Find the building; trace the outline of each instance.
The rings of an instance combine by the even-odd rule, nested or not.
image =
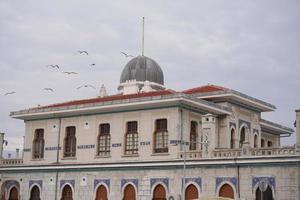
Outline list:
[[[108,96],[103,86],[98,97],[94,98],[60,103],[12,112],[11,117],[25,121],[25,137],[22,164],[5,164],[0,167],[1,177],[1,199],[39,199],[52,200],[61,199],[65,200],[74,199],[90,200],[95,199],[132,200],[169,199],[167,200],[191,199],[202,197],[228,197],[236,199],[269,199],[292,200],[300,199],[300,176],[299,171],[300,154],[296,146],[280,147],[280,138],[292,135],[294,130],[261,118],[261,113],[275,111],[275,106],[234,90],[214,85],[206,85],[182,91],[176,91],[165,88],[163,71],[154,60],[145,56],[139,56],[129,61],[122,72],[117,94]],[[297,144],[299,144],[300,113],[298,109],[297,114]]]

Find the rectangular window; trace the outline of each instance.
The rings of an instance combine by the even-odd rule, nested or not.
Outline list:
[[[72,127],[67,127],[66,130],[66,136],[64,142],[64,157],[75,157],[76,155],[76,129],[73,125]]]
[[[33,143],[33,159],[42,159],[44,156],[44,129],[36,129],[35,132]]]
[[[197,148],[197,134],[198,130],[197,129],[198,127],[197,122],[193,121],[191,122],[190,137],[190,150],[196,150]]]
[[[110,124],[100,124],[99,130],[98,145],[98,151],[97,155],[100,156],[109,156],[110,154]]]
[[[163,153],[168,152],[168,136],[167,123],[167,119],[159,119],[155,121],[155,125],[154,140],[154,152],[157,153]]]
[[[125,135],[125,154],[127,155],[138,154],[138,137],[137,126],[137,122],[135,121],[130,121],[132,122],[127,122],[127,131]]]

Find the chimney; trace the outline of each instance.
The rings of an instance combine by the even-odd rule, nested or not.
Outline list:
[[[16,157],[18,160],[19,156],[19,148],[16,148]]]
[[[4,158],[3,157],[3,152],[4,140],[4,136],[5,134],[4,133],[0,133],[0,159]]]

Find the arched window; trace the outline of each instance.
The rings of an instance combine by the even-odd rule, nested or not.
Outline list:
[[[98,145],[98,151],[97,155],[100,156],[106,156],[110,155],[110,124],[100,124],[99,128]]]
[[[268,186],[266,190],[263,192],[261,192],[259,187],[257,188],[256,193],[256,198],[254,199],[259,200],[271,200],[275,199],[273,197],[272,189]]]
[[[34,186],[31,190],[30,196],[30,200],[40,200],[40,191],[38,187],[39,186]]]
[[[134,187],[130,184],[126,186],[124,190],[123,200],[136,200],[136,192]]]
[[[258,146],[258,136],[256,135],[254,135],[254,148],[257,148]]]
[[[196,150],[197,148],[197,140],[198,130],[198,126],[197,122],[193,121],[191,122],[190,135],[190,150]]]
[[[67,127],[66,130],[66,135],[64,141],[64,157],[75,157],[76,155],[76,129],[73,125],[72,127]]]
[[[232,187],[228,184],[225,184],[220,188],[219,193],[219,197],[231,198],[234,199],[234,192]]]
[[[198,190],[196,186],[192,184],[191,184],[186,188],[185,193],[185,200],[192,200],[197,199],[199,198],[198,194]]]
[[[44,129],[36,129],[35,131],[33,143],[33,159],[42,159],[44,156]]]
[[[263,139],[261,139],[261,147],[265,147],[265,140]]]
[[[15,187],[14,187],[10,189],[9,194],[9,198],[7,199],[12,200],[19,200],[19,198],[18,189]]]
[[[62,196],[61,200],[73,200],[72,188],[68,185],[65,185],[62,191]]]
[[[137,121],[129,121],[131,122],[127,122],[127,131],[125,135],[125,154],[127,155],[138,154],[138,126]]]
[[[231,129],[230,142],[230,148],[233,149],[235,148],[235,143],[234,145],[235,139],[235,132],[234,128]]]
[[[246,134],[246,130],[245,127],[242,127],[242,128],[240,132],[240,139],[239,144],[240,148],[242,148],[243,144],[245,141]]]
[[[168,152],[168,134],[167,123],[167,119],[157,119],[155,122],[154,142],[154,152],[157,153],[161,153]]]
[[[156,186],[153,192],[153,196],[152,200],[166,200],[166,192],[164,187],[160,184]]]
[[[272,147],[273,145],[272,141],[268,141],[267,144],[268,147]]]
[[[100,185],[97,190],[96,195],[96,199],[94,200],[108,200],[107,189],[102,185]]]

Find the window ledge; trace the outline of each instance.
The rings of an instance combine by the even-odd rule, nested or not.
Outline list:
[[[166,152],[162,153],[152,153],[151,156],[168,156],[171,154],[169,152]]]
[[[43,158],[38,158],[34,159],[31,159],[31,161],[45,161],[45,159]]]
[[[111,155],[106,155],[100,156],[102,155],[97,155],[93,158],[97,159],[100,158],[111,158]]]
[[[122,155],[122,157],[139,157],[139,154],[124,154],[126,155]]]
[[[77,158],[75,157],[65,157],[61,158],[61,160],[77,160]]]

